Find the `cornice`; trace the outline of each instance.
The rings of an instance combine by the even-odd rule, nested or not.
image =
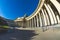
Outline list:
[[[43,5],[45,0],[39,0],[39,1],[38,5],[36,9],[30,16],[26,17],[26,20],[29,20],[36,16],[37,13],[38,15],[38,13],[41,9]]]

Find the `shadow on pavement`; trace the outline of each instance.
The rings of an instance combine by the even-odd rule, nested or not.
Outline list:
[[[0,40],[29,40],[34,39],[32,37],[37,35],[39,34],[36,34],[34,30],[20,30],[16,29],[12,30],[14,29],[9,29],[8,32],[4,33],[5,34],[0,34]]]

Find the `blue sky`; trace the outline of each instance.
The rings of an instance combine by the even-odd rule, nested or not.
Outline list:
[[[26,13],[28,16],[32,14],[30,13],[33,13],[36,8],[38,4],[39,0],[0,0],[0,16],[5,17],[5,18],[13,20],[17,18],[17,17],[21,17]]]

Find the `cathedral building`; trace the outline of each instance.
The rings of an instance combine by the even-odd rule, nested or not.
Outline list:
[[[39,1],[38,5],[36,9],[30,16],[26,17],[26,16],[18,18],[15,20],[16,24],[20,26],[21,27],[32,27],[30,28],[39,27],[44,27],[58,24],[60,23],[60,0],[39,0]]]

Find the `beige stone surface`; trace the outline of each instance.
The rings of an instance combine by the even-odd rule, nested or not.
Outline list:
[[[43,33],[41,28],[17,28],[15,29],[10,29],[9,32],[3,33],[1,34],[0,32],[0,40],[60,40],[60,29],[58,28],[54,28],[54,30],[50,28],[46,31],[44,32]]]

